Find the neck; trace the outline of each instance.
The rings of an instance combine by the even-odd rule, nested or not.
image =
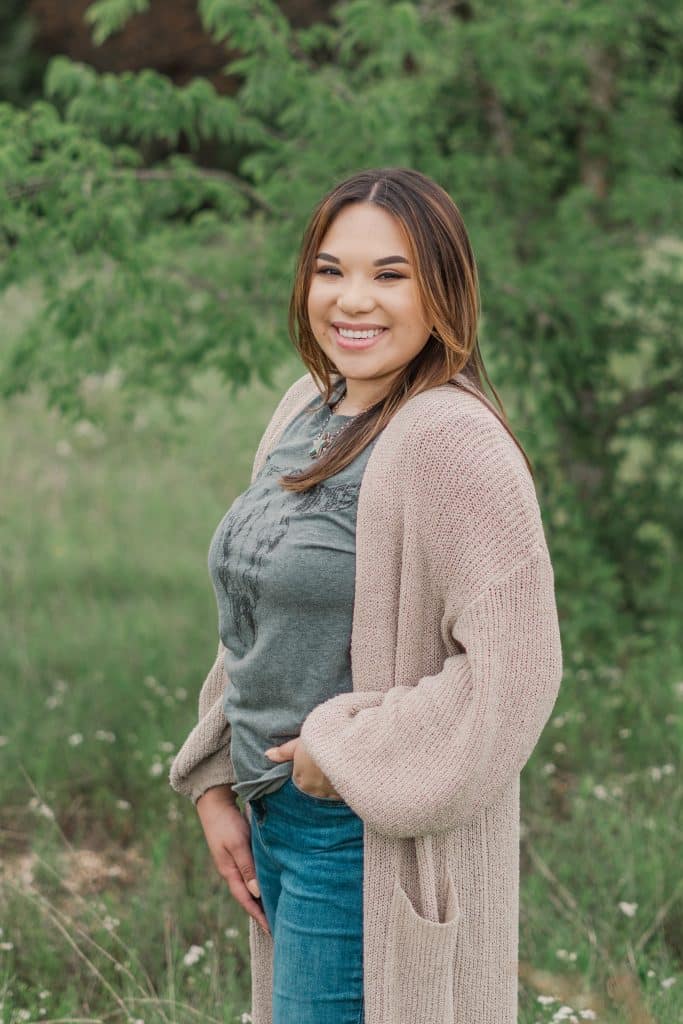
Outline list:
[[[346,415],[356,415],[363,412],[379,401],[386,394],[388,382],[384,380],[362,380],[345,377],[345,393],[333,411]]]

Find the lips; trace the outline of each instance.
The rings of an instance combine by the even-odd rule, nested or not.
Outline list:
[[[387,332],[388,328],[384,328],[377,334],[372,337],[363,339],[355,339],[343,337],[333,323],[332,328],[336,342],[339,346],[346,349],[352,349],[357,350],[370,348],[377,342],[384,337]]]

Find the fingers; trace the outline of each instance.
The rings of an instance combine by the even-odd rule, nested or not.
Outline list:
[[[271,935],[270,928],[262,904],[261,900],[252,895],[246,885],[256,881],[253,864],[244,863],[241,870],[231,857],[220,874],[227,880],[231,894],[236,901],[262,928],[266,934]],[[244,872],[248,877],[250,874],[249,882],[245,881]]]

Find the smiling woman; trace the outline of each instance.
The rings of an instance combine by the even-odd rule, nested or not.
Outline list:
[[[462,218],[448,193],[418,171],[390,168],[360,172],[335,186],[317,207],[304,234],[290,305],[290,331],[307,371],[282,397],[256,450],[250,485],[233,503],[211,538],[209,565],[218,603],[220,641],[215,665],[200,692],[200,720],[173,762],[171,784],[194,799],[218,868],[250,918],[253,1023],[258,1024],[516,1024],[519,857],[519,776],[555,704],[563,666],[553,576],[529,463],[506,422],[485,396],[477,340],[477,274]],[[233,796],[245,798],[246,819]]]
[[[347,413],[363,412],[384,396],[394,380],[418,354],[429,340],[431,329],[411,264],[410,244],[404,230],[392,214],[370,202],[348,204],[339,212],[323,236],[308,296],[308,319],[317,343],[346,381],[346,394],[340,406]],[[399,265],[402,271],[381,271],[382,267]]]

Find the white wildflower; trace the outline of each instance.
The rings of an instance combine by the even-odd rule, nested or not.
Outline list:
[[[667,989],[676,983],[676,978],[672,976],[661,981],[661,987]]]
[[[544,1005],[548,1005],[553,1003],[557,1001],[557,997],[549,995],[540,995],[536,997],[538,1002]]]
[[[73,734],[68,737],[68,741],[71,746],[77,746],[83,742],[83,735],[77,732]]]
[[[620,729],[618,734],[620,738],[625,739],[631,737],[631,729],[625,727]]]
[[[131,805],[127,800],[123,799],[116,799],[116,807],[119,809],[126,810],[130,809]]]
[[[556,766],[553,762],[548,762],[543,765],[542,770],[544,774],[553,774],[556,770]]]
[[[593,789],[593,793],[595,797],[602,800],[607,799],[608,795],[608,792],[604,785],[598,784]]]
[[[14,948],[14,944],[10,941],[4,941],[0,943],[0,950],[8,951]]]
[[[234,927],[229,927],[224,930],[225,936],[229,938],[234,938],[238,936],[239,932],[238,928]]]
[[[622,901],[618,904],[619,908],[626,916],[633,917],[639,904]]]
[[[159,761],[155,761],[149,768],[149,774],[156,777],[162,774],[164,770],[163,763]]]
[[[203,947],[198,945],[193,944],[183,958],[184,964],[188,966],[195,964],[205,952]]]
[[[162,751],[167,752],[171,752],[175,750],[175,745],[170,741],[160,741],[159,746]]]

